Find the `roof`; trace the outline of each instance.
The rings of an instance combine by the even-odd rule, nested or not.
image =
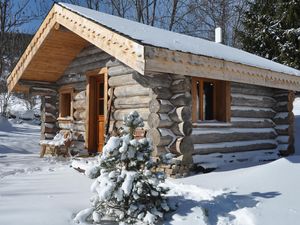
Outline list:
[[[28,91],[32,84],[56,85],[56,81],[62,76],[65,70],[82,49],[88,45],[92,44],[133,69],[142,75],[167,73],[238,82],[296,91],[300,91],[300,71],[243,51],[217,43],[153,27],[85,8],[65,3],[56,3],[49,12],[7,80],[9,91],[15,90]]]
[[[126,19],[97,11],[82,7],[66,3],[57,3],[60,5],[68,9],[107,27],[119,33],[138,41],[143,44],[164,48],[174,51],[178,51],[211,57],[257,67],[293,75],[300,76],[300,71],[292,68],[258,56],[239,49],[203,39],[161,29]]]

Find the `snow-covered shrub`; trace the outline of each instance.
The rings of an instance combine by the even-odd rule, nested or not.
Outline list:
[[[157,173],[152,171],[154,164],[151,160],[151,154],[152,148],[149,140],[145,138],[138,140],[134,138],[134,133],[137,127],[143,127],[143,121],[137,112],[131,112],[124,120],[125,127],[123,136],[119,137],[111,137],[108,142],[104,147],[102,153],[99,157],[100,176],[94,182],[91,187],[91,191],[96,194],[92,199],[92,209],[87,209],[79,212],[74,220],[78,222],[86,221],[95,223],[99,223],[104,219],[109,219],[118,221],[122,224],[154,224],[163,216],[165,212],[169,211],[169,207],[165,196],[167,189],[159,185],[164,181],[165,177],[164,173]]]

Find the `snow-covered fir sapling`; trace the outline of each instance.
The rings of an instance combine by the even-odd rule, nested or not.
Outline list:
[[[164,213],[170,210],[165,195],[168,190],[160,185],[164,181],[165,177],[164,173],[153,172],[153,168],[154,164],[151,158],[152,147],[149,139],[143,138],[138,140],[133,137],[136,129],[144,126],[143,120],[137,112],[133,112],[124,118],[124,134],[120,137],[111,137],[103,149],[102,153],[99,157],[100,176],[96,178],[91,187],[91,191],[96,194],[92,199],[92,208],[81,211],[77,215],[74,221],[81,222],[86,222],[101,223],[102,220],[107,219],[118,221],[122,224],[154,224],[163,218]]]

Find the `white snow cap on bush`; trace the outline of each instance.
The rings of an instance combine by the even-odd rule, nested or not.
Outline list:
[[[164,181],[164,174],[150,171],[154,165],[151,156],[152,147],[149,140],[145,138],[138,140],[134,138],[135,128],[143,126],[143,121],[137,112],[133,112],[124,118],[125,132],[122,137],[111,137],[103,149],[102,155],[99,156],[99,163],[98,167],[100,176],[96,178],[91,187],[91,191],[96,194],[91,200],[93,209],[92,211],[88,210],[84,212],[91,213],[84,219],[89,222],[101,223],[101,219],[105,216],[125,224],[134,224],[138,223],[145,224],[155,224],[161,218],[165,212],[169,211],[167,200],[164,196],[168,190],[159,185]],[[79,218],[84,218],[85,214]]]

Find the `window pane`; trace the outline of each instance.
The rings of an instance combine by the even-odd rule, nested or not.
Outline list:
[[[214,111],[213,113],[214,107],[213,108],[214,104],[214,83],[210,82],[204,82],[203,85],[203,116],[204,120],[213,120],[214,118]]]
[[[195,99],[196,103],[196,109],[197,115],[196,120],[201,120],[200,104],[200,98],[201,100],[200,95],[200,87],[201,89],[200,84],[200,83],[198,80],[196,83],[196,92],[197,90],[196,97],[198,99]]]
[[[99,100],[98,103],[98,115],[104,115],[104,100]]]
[[[61,95],[61,117],[66,117],[71,116],[71,94],[69,93],[64,93],[62,94]]]
[[[99,98],[104,98],[104,83],[99,83]]]

